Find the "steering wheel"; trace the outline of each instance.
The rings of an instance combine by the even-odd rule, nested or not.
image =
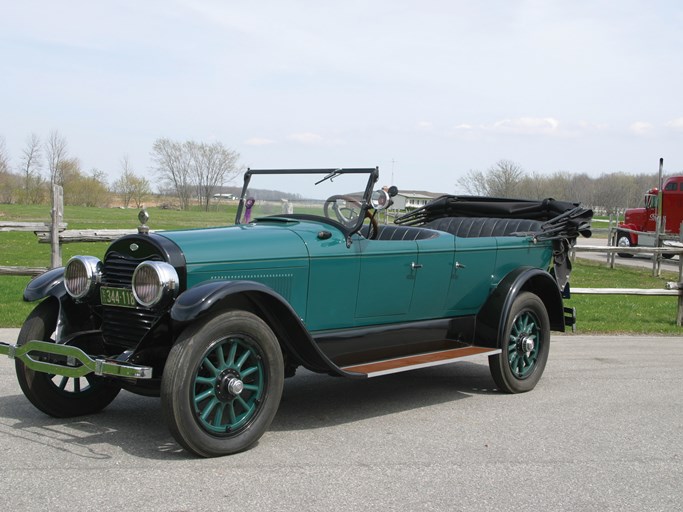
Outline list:
[[[354,208],[346,207],[340,208],[337,202],[343,200],[357,207],[359,211],[362,209],[362,203],[355,198],[347,195],[332,195],[324,202],[324,215],[328,218],[334,219],[345,226],[350,228],[356,225],[358,221],[358,214]],[[376,239],[379,232],[377,219],[367,209],[364,216],[370,219],[371,223],[368,239]],[[330,206],[334,214],[334,218],[330,214]]]

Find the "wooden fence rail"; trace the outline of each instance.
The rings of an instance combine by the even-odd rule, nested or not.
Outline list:
[[[679,274],[677,283],[668,282],[665,289],[644,289],[622,288],[571,288],[571,292],[577,294],[625,295],[662,296],[674,296],[678,297],[678,303],[676,325],[679,327],[683,326],[683,248],[675,247],[633,247],[597,246],[579,246],[577,245],[572,248],[572,256],[578,252],[608,253],[608,261],[615,253],[636,254],[679,254]]]

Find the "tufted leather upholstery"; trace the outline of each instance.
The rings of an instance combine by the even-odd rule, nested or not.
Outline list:
[[[522,233],[535,232],[539,231],[543,223],[540,221],[524,219],[475,218],[471,217],[445,217],[428,222],[424,227],[448,232],[456,236],[468,238],[473,237],[483,237],[510,236],[516,233]]]
[[[392,225],[379,225],[379,233],[376,239],[379,240],[420,240],[434,238],[440,235],[438,232],[431,229],[426,229],[415,227]],[[368,232],[368,228],[366,225],[362,230],[362,235],[367,236]]]

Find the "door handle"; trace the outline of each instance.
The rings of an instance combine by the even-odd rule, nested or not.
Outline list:
[[[466,267],[465,265],[461,264],[462,263],[456,261],[455,264],[455,268],[458,269],[465,269]]]
[[[423,265],[418,263],[412,262],[411,265],[411,269],[413,269],[414,270],[423,268]]]

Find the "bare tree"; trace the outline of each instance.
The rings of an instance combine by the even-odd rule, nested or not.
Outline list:
[[[176,142],[166,139],[158,139],[154,144],[152,155],[157,165],[156,169],[158,174],[168,182],[173,184],[183,209],[188,209],[192,191],[195,193],[201,205],[207,210],[211,199],[215,191],[239,172],[237,165],[238,153],[225,147],[222,143],[218,142],[210,144],[187,141],[183,143]]]
[[[66,140],[57,130],[53,130],[49,135],[45,144],[45,148],[48,167],[50,180],[50,193],[52,198],[54,185],[63,185],[64,179],[63,171],[64,167],[61,163],[67,158],[67,144]]]
[[[143,207],[144,203],[151,194],[152,193],[151,186],[150,182],[146,178],[142,177],[134,176],[133,183],[133,193],[132,197],[137,209]]]
[[[9,157],[6,149],[6,145],[4,137],[0,136],[0,173],[10,173]]]
[[[156,164],[156,170],[159,176],[166,181],[172,184],[180,201],[181,209],[189,209],[192,189],[191,172],[191,156],[183,148],[183,144],[175,142],[165,138],[155,140],[152,151],[152,157]]]
[[[468,193],[478,195],[497,197],[513,197],[519,194],[519,184],[525,176],[525,172],[519,165],[512,161],[508,160],[500,160],[485,172],[473,170],[471,170],[463,177],[458,180],[459,185],[463,187]]]
[[[216,190],[226,182],[231,180],[239,171],[236,165],[239,158],[238,153],[225,147],[222,143],[216,141],[212,144],[200,143],[189,141],[185,145],[192,156],[193,179],[198,198],[204,209],[208,212],[210,201]]]
[[[16,175],[10,172],[10,164],[8,155],[6,149],[4,137],[0,137],[0,203],[13,203],[16,199],[16,194],[18,178]]]
[[[33,132],[26,140],[21,159],[20,170],[23,177],[24,185],[24,197],[23,199],[26,204],[37,204],[42,202],[44,185],[43,178],[40,174],[41,164],[41,142],[39,137]]]
[[[122,176],[114,182],[113,186],[114,192],[118,193],[121,197],[124,207],[127,209],[132,199],[134,192],[134,181],[136,177],[133,171],[132,171],[128,156],[124,155],[121,160]]]

